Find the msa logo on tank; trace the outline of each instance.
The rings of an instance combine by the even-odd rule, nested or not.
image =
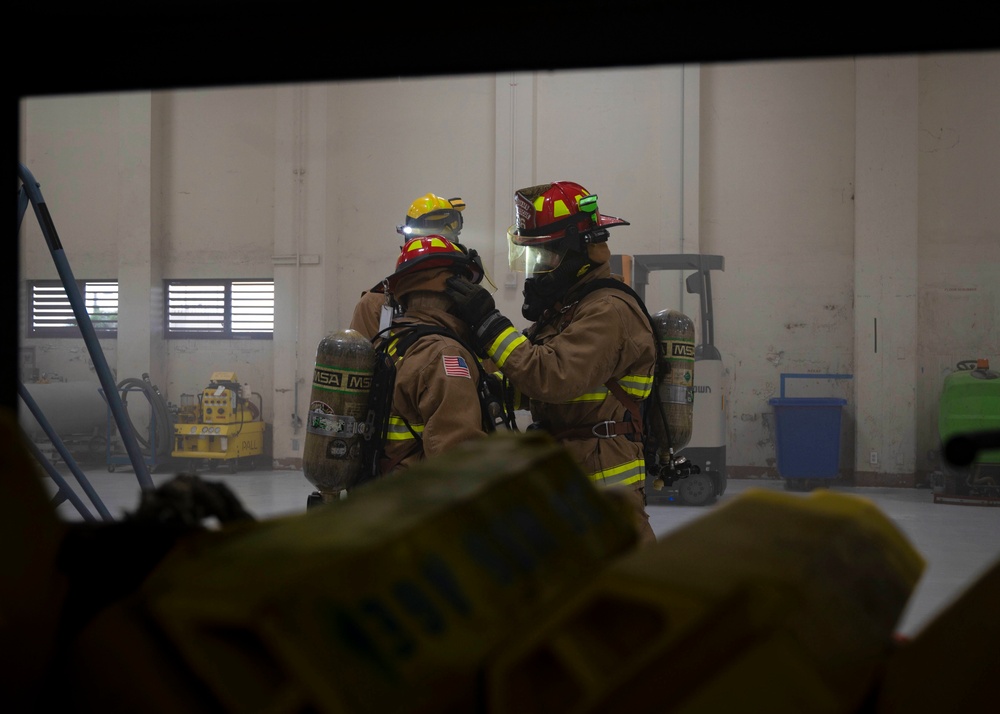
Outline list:
[[[663,340],[661,344],[663,351],[663,357],[666,359],[677,359],[694,361],[695,355],[695,348],[693,342],[688,341],[668,340]]]
[[[372,373],[356,373],[320,365],[314,365],[313,386],[320,389],[365,392],[370,390],[372,382]]]

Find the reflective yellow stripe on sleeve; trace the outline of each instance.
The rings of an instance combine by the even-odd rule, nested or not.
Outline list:
[[[652,376],[640,375],[627,375],[618,380],[620,385],[626,393],[638,400],[646,399],[651,394],[653,382]],[[609,394],[607,387],[601,386],[568,401],[573,402],[596,402],[603,401]]]
[[[651,393],[653,386],[653,375],[626,375],[619,380],[619,383],[626,393],[640,400],[648,397]]]
[[[502,369],[504,363],[512,351],[518,346],[527,341],[527,338],[513,327],[508,327],[497,337],[489,347],[487,353],[497,366]]]
[[[577,396],[569,400],[569,402],[599,402],[604,400],[609,394],[609,390],[605,387],[599,387],[594,390]]]
[[[416,438],[413,433],[422,434],[424,428],[424,424],[410,424],[409,427],[403,418],[398,416],[390,416],[386,436],[386,441],[401,441],[412,440]]]

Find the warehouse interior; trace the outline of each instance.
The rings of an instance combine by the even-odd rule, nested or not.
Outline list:
[[[883,545],[885,562],[856,563],[904,592],[879,603],[894,615],[876,626],[847,627],[853,610],[836,611],[829,628],[797,625],[759,651],[740,647],[766,629],[762,602],[727,593],[725,625],[744,639],[665,640],[664,651],[700,653],[683,672],[690,684],[651,702],[648,688],[598,681],[599,666],[567,655],[597,683],[571,710],[711,711],[738,690],[751,702],[767,695],[760,664],[770,653],[804,683],[788,701],[816,696],[816,711],[906,711],[928,680],[925,657],[965,664],[968,682],[983,684],[999,665],[980,656],[991,632],[983,592],[996,596],[1000,513],[989,481],[951,494],[942,452],[941,393],[950,375],[1000,366],[1000,131],[1000,51],[944,45],[908,51],[661,55],[658,61],[552,63],[526,54],[516,63],[430,65],[433,71],[296,72],[224,82],[225,71],[145,83],[45,87],[19,96],[17,159],[36,181],[84,298],[114,296],[113,331],[95,333],[99,354],[82,337],[37,323],[33,305],[63,281],[46,228],[28,208],[18,231],[16,367],[20,383],[54,425],[63,420],[79,473],[43,437],[23,398],[15,402],[20,426],[54,467],[42,481],[52,512],[62,524],[117,520],[138,508],[141,493],[185,470],[226,485],[263,526],[292,529],[311,489],[302,471],[310,381],[319,340],[346,325],[359,295],[391,270],[399,244],[395,229],[411,199],[429,191],[466,201],[464,239],[486,259],[501,312],[518,319],[523,278],[508,269],[505,236],[514,188],[548,180],[577,180],[599,196],[603,208],[630,221],[612,235],[612,249],[625,268],[664,256],[712,257],[710,312],[688,279],[696,269],[651,271],[643,288],[650,311],[674,307],[693,318],[702,344],[710,333],[721,362],[712,410],[724,450],[725,491],[693,506],[651,493],[650,519],[663,543],[700,540],[709,524],[753,540],[754,516],[816,507],[843,547]],[[530,646],[560,626],[548,612],[527,623],[474,682],[504,671],[508,699],[487,688],[462,696],[466,673],[425,680],[454,686],[457,695],[436,700],[414,683],[409,705],[316,684],[305,673],[303,642],[278,644],[268,659],[251,647],[230,674],[274,675],[278,658],[301,664],[302,678],[264,691],[281,711],[461,711],[560,711],[543,678],[525,678],[527,669],[549,670]],[[232,459],[185,459],[147,444],[137,464],[99,387],[103,361],[128,404],[136,435],[155,442],[168,420],[147,397],[152,390],[178,414],[220,385],[240,391],[260,430],[259,444]],[[191,285],[266,291],[274,311],[262,333],[195,335],[171,327],[170,292]],[[191,655],[189,671],[156,648],[144,651],[135,685],[163,697],[155,709],[252,711],[252,698],[219,695],[224,673]],[[816,435],[805,451],[834,444],[834,471],[807,483],[782,473],[777,401],[787,397],[828,401],[837,406],[835,431]],[[835,640],[838,623],[865,647],[867,670],[840,669],[832,641],[825,672],[837,675],[813,687],[809,667],[790,663],[810,634]],[[112,618],[134,613],[135,597],[118,601],[73,653],[77,659],[115,638],[125,653],[140,634]],[[849,600],[856,575],[806,526],[772,537],[802,536],[846,593],[827,591],[816,602]],[[109,693],[117,678],[94,665],[70,687],[96,707],[127,710],[129,686],[117,702]],[[699,564],[664,551],[677,572],[703,573],[718,553],[708,538]],[[738,673],[717,682],[694,672],[710,658]],[[858,497],[876,511],[853,511],[855,500],[823,506],[826,495]],[[887,630],[901,647],[897,660],[877,648]],[[606,626],[629,638],[634,622],[609,617]],[[399,679],[400,692],[420,678],[419,661]],[[641,570],[624,554],[608,572]],[[179,592],[176,613],[199,610]],[[670,616],[695,613],[690,595]],[[735,507],[750,509],[745,532]],[[859,680],[832,696],[851,672]],[[238,626],[219,611],[217,627]],[[795,558],[774,550],[775,564]]]
[[[98,335],[118,382],[147,375],[170,403],[202,391],[215,371],[230,371],[258,395],[276,466],[301,466],[303,409],[317,343],[330,331],[346,327],[358,296],[394,269],[398,225],[412,199],[431,191],[465,199],[463,239],[480,251],[496,285],[496,305],[520,327],[521,276],[508,270],[505,240],[515,187],[563,177],[592,188],[608,211],[628,220],[608,245],[620,255],[717,255],[725,262],[712,274],[714,341],[722,358],[728,469],[732,477],[776,476],[772,396],[845,398],[842,459],[846,479],[857,485],[919,485],[938,467],[936,411],[943,378],[962,360],[997,358],[997,256],[993,191],[996,181],[996,52],[970,52],[426,77],[25,97],[20,104],[20,159],[39,183],[76,279],[117,290],[117,337]],[[171,330],[163,315],[167,282],[273,284],[273,332],[260,339],[197,339]],[[93,380],[96,372],[79,338],[49,336],[21,309],[18,328],[21,362],[51,382]],[[60,278],[36,220],[25,220],[20,234],[19,305]],[[686,292],[687,271],[651,272],[644,296],[651,312],[673,307],[700,323],[699,296]],[[582,101],[592,105],[567,132],[562,118]],[[817,375],[782,383],[784,374]]]

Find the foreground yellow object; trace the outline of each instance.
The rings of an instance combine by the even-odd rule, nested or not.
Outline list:
[[[95,624],[82,641],[74,670],[82,687],[99,695],[93,704],[115,707],[92,683],[112,686],[123,680],[162,675],[168,666],[170,686],[152,683],[163,699],[149,698],[144,710],[199,709],[198,694],[206,693],[205,710],[363,712],[472,710],[478,695],[477,676],[483,661],[515,628],[527,626],[564,593],[579,588],[603,566],[635,545],[635,533],[628,512],[596,490],[560,446],[540,434],[486,439],[408,471],[355,489],[347,500],[313,508],[304,514],[233,527],[178,546],[148,578],[135,599]],[[128,653],[118,649],[113,671],[96,672],[90,655],[108,658],[109,644],[99,635],[102,625],[128,643]],[[138,648],[143,633],[157,647]],[[185,679],[199,687],[178,688]],[[143,662],[131,673],[129,661]]]
[[[1000,559],[995,563],[940,614],[911,640],[903,642],[890,658],[879,687],[878,697],[872,711],[876,714],[911,714],[915,712],[960,712],[964,714],[992,714],[998,708],[995,688],[1000,676],[1000,619],[996,612],[1000,597]]]
[[[931,628],[907,648],[893,638],[895,626],[925,563],[890,521],[866,499],[821,490],[808,496],[749,490],[647,548],[637,549],[629,509],[592,486],[563,449],[541,433],[492,436],[409,471],[355,489],[348,499],[282,518],[235,523],[181,537],[143,581],[59,639],[53,631],[67,594],[56,551],[67,530],[45,507],[36,472],[15,438],[9,440],[4,506],[17,503],[31,521],[8,508],[5,532],[26,551],[10,562],[22,588],[0,599],[6,672],[21,676],[13,703],[23,701],[45,681],[59,710],[129,712],[513,712],[841,712],[899,712],[899,691],[908,688],[915,658],[933,662],[940,651],[959,663],[980,662],[990,635],[979,638],[976,652],[964,650],[948,628]],[[967,603],[971,620],[992,612],[995,572]],[[984,682],[991,660],[969,681]],[[29,650],[17,642],[39,636]]]
[[[485,665],[491,713],[647,711],[666,712],[855,712],[870,692],[894,646],[894,627],[923,569],[923,559],[884,515],[865,499],[821,490],[806,497],[753,489],[651,546],[623,556],[543,620],[513,635],[500,653]]]

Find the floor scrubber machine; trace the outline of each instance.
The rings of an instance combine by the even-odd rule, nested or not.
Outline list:
[[[934,499],[936,503],[957,503],[981,505],[1000,505],[1000,448],[978,449],[968,464],[957,464],[948,459],[947,446],[953,447],[981,435],[1000,430],[1000,371],[991,369],[988,359],[981,358],[974,360],[962,360],[957,363],[954,371],[944,377],[939,405],[938,429],[942,451],[942,472],[934,486]]]
[[[264,454],[266,425],[262,418],[262,405],[260,395],[239,382],[236,373],[231,371],[220,371],[212,373],[209,385],[198,395],[181,395],[181,402],[174,427],[174,448],[171,455],[176,458],[201,460],[210,470],[222,466],[231,473],[255,465],[258,458]],[[257,404],[252,399],[253,395],[257,397]]]

